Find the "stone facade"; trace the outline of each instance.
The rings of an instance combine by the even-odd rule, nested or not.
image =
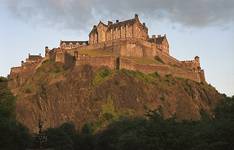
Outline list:
[[[92,30],[89,35],[89,44],[94,44],[99,43],[116,40],[123,39],[132,38],[136,38],[144,40],[147,40],[148,38],[148,29],[145,25],[145,23],[142,24],[139,19],[138,15],[135,15],[134,19],[132,19],[121,22],[118,20],[114,23],[110,21],[109,20],[107,25],[102,22],[99,22],[98,26],[94,25]]]
[[[80,47],[88,45],[88,41],[62,41],[61,39],[60,44],[60,48],[65,49],[71,49]]]
[[[89,41],[60,41],[60,44],[58,48],[49,49],[48,47],[45,47],[45,57],[38,55],[30,55],[20,67],[12,67],[10,76],[15,75],[19,75],[27,70],[28,72],[32,72],[39,67],[42,62],[47,60],[51,60],[58,63],[63,63],[66,67],[73,66],[78,66],[88,64],[95,67],[105,66],[114,69],[126,69],[144,72],[145,73],[150,73],[157,72],[163,75],[171,74],[175,76],[192,80],[199,82],[205,82],[204,70],[201,69],[200,64],[200,60],[197,55],[194,60],[184,61],[180,61],[170,55],[169,48],[169,43],[166,35],[161,36],[161,35],[156,36],[154,35],[150,38],[148,34],[148,29],[145,24],[140,22],[138,15],[137,15],[132,19],[120,22],[118,20],[114,23],[110,21],[106,24],[100,21],[99,24],[94,26],[89,35]],[[142,62],[136,61],[137,59],[145,61]]]
[[[156,37],[154,34],[151,39],[150,37],[148,40],[148,41],[156,44],[158,49],[168,54],[169,54],[169,44],[167,40],[166,35],[163,36],[159,35]]]
[[[28,57],[27,59],[26,57],[26,61],[21,61],[21,66],[19,67],[15,67],[11,68],[11,73],[9,74],[17,74],[21,72],[23,72],[27,70],[30,70],[30,68],[34,68],[36,66],[42,61],[43,57],[42,58],[41,54],[37,55],[33,55],[29,54]]]

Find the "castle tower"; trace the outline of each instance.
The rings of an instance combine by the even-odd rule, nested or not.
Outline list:
[[[47,45],[45,48],[45,56],[47,56],[50,50],[49,49]]]
[[[195,69],[197,70],[201,70],[200,64],[200,60],[199,56],[195,56],[194,61]]]

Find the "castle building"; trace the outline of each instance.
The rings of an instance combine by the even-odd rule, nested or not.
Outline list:
[[[114,69],[125,69],[139,71],[146,73],[150,73],[157,72],[163,75],[171,74],[177,77],[189,79],[198,82],[205,82],[205,76],[203,71],[200,66],[200,59],[197,55],[193,60],[180,61],[170,55],[170,51],[169,42],[166,35],[153,35],[150,37],[148,33],[148,28],[145,23],[141,23],[137,13],[133,19],[122,21],[118,20],[114,23],[110,21],[106,24],[101,21],[96,25],[94,25],[89,34],[89,39],[86,41],[67,41],[61,40],[59,46],[59,47],[51,49],[45,46],[45,57],[35,55],[29,55],[29,57],[26,61],[27,66],[32,66],[27,68],[36,68],[44,61],[49,60],[61,63],[67,66],[76,66],[78,67],[82,65],[88,64],[96,68],[104,66]],[[31,69],[25,69],[25,63],[23,62],[21,67],[15,67],[11,69],[12,74],[24,72]],[[36,63],[38,66],[34,67]]]
[[[89,34],[89,44],[93,44],[100,43],[108,41],[118,40],[119,39],[136,38],[144,40],[147,40],[148,38],[148,29],[145,24],[145,23],[142,24],[139,19],[138,15],[136,13],[135,18],[121,22],[118,20],[114,23],[110,21],[109,20],[107,25],[100,21],[98,25],[94,25],[93,28]]]
[[[169,54],[169,44],[165,33],[163,36],[159,35],[156,37],[154,34],[151,39],[150,37],[148,40],[148,41],[152,43],[155,43],[158,49],[168,54]]]

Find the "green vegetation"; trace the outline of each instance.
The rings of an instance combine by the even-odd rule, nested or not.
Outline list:
[[[130,150],[134,149],[139,150],[212,150],[219,150],[221,149],[230,150],[234,149],[233,141],[234,137],[234,97],[227,97],[216,109],[214,113],[214,118],[207,116],[207,114],[203,112],[202,120],[196,122],[190,121],[177,122],[174,118],[164,120],[160,115],[161,109],[148,112],[145,117],[132,118],[122,112],[118,112],[115,107],[114,100],[110,95],[101,106],[100,121],[98,126],[97,122],[85,124],[82,129],[76,130],[74,125],[71,123],[66,123],[57,128],[51,128],[44,131],[48,138],[48,142],[43,146],[46,148],[53,148],[56,150],[112,150]],[[35,139],[30,137],[28,130],[16,121],[15,120],[15,98],[7,88],[7,79],[3,78],[0,78],[0,148],[10,150],[23,150],[29,147],[37,147]],[[175,80],[183,82],[188,90],[189,92],[190,80],[174,79],[170,76],[161,77],[156,73],[147,75],[142,73],[124,70],[118,72],[142,81],[153,83],[159,80],[163,80],[162,82],[171,83]],[[95,75],[101,78],[99,84],[104,80],[108,79],[113,73],[103,68]],[[213,88],[205,83],[200,85],[205,89]],[[164,94],[160,98],[162,101],[166,98]]]
[[[34,88],[31,84],[27,84],[23,87],[25,88],[23,89],[25,93],[29,93],[28,94],[33,92],[35,89],[32,88]]]
[[[154,84],[161,87],[162,88],[169,88],[170,85],[172,85],[176,84],[176,78],[175,78],[171,75],[160,76],[160,74],[156,72],[154,73],[146,74],[141,72],[128,70],[124,69],[121,69],[120,72],[121,73],[125,75],[133,78],[134,79],[138,79],[136,80],[142,81],[146,84]]]
[[[120,72],[121,73],[130,77],[132,77],[145,82],[148,83],[153,83],[151,82],[155,81],[156,78],[160,77],[158,73],[146,74],[143,73],[138,71],[134,71],[123,69],[121,69]]]
[[[154,59],[159,63],[164,64],[164,62],[159,56],[155,56]]]
[[[65,73],[66,70],[65,69],[63,65],[59,63],[53,62],[55,61],[48,60],[46,61],[44,61],[41,66],[37,69],[37,74],[41,74],[41,75],[45,73],[47,73],[48,75],[48,73],[52,74],[57,75]]]
[[[101,117],[103,117],[103,119],[107,121],[112,120],[113,120],[117,119],[118,115],[115,108],[113,101],[110,96],[109,96],[106,103],[102,105],[102,108]]]
[[[21,89],[23,93],[28,94],[32,94],[40,90],[41,86],[42,86],[46,85],[55,80],[61,78],[65,75],[67,71],[62,64],[47,60],[48,61],[44,61],[38,69],[37,67],[36,73],[33,74],[31,78],[28,79]]]
[[[233,141],[234,135],[233,125],[234,127],[234,97],[231,98],[228,98],[216,109],[215,114],[216,118],[210,119],[203,116],[203,120],[195,122],[190,121],[178,122],[173,118],[165,120],[161,117],[158,110],[147,112],[146,117],[138,118],[119,118],[119,120],[115,120],[107,127],[105,129],[98,132],[94,132],[93,124],[85,124],[82,130],[76,131],[73,125],[67,123],[58,128],[50,129],[44,132],[48,135],[48,143],[47,147],[52,147],[56,150],[70,149],[79,150],[79,149],[86,150],[130,150],[134,149],[139,150],[153,150],[151,149],[160,150],[219,150],[221,149],[230,150],[234,149]],[[114,108],[108,106],[107,112],[114,111]],[[112,105],[110,101],[107,105]]]
[[[2,77],[0,77],[0,149],[9,150],[25,150],[25,149],[30,143],[30,139],[31,139],[27,129],[15,120],[15,102],[16,98],[12,95],[10,91],[7,87],[7,79]]]
[[[151,64],[157,64],[157,63],[154,59],[146,58],[135,58],[136,63],[141,64],[146,64],[144,65]]]
[[[7,87],[7,79],[3,77],[0,77],[0,117],[4,117],[14,119],[15,117],[15,98]]]
[[[94,86],[98,85],[109,78],[111,76],[112,72],[109,68],[102,67],[104,68],[100,68],[95,74],[95,76],[93,80],[93,84]]]

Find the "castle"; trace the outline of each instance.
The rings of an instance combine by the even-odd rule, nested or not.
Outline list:
[[[161,75],[166,75],[170,74],[177,77],[188,79],[198,82],[205,82],[204,70],[201,70],[199,57],[197,55],[194,60],[186,61],[180,61],[170,55],[168,39],[166,35],[161,35],[149,37],[147,25],[141,22],[137,14],[136,14],[133,19],[122,21],[117,20],[114,23],[110,21],[106,24],[100,21],[98,25],[94,25],[89,35],[89,41],[60,41],[60,45],[56,48],[50,49],[45,46],[45,57],[38,55],[29,55],[25,62],[22,61],[22,65],[19,67],[15,67],[11,68],[10,76],[19,76],[21,74],[35,70],[44,61],[49,60],[61,63],[67,66],[79,66],[87,64],[97,68],[103,66],[113,69],[125,69],[149,73],[157,72]]]

